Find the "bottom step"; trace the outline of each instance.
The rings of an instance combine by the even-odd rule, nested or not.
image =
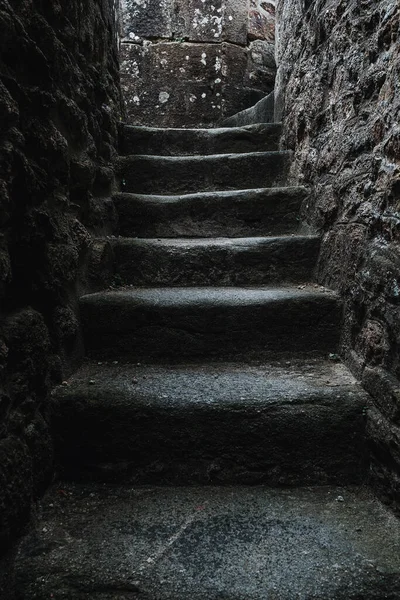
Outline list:
[[[280,490],[260,488],[144,488],[68,485],[57,484],[44,499],[44,511],[33,532],[24,540],[17,563],[17,596],[19,600],[135,600],[347,600],[397,600],[400,596],[400,522],[366,492],[356,488],[321,487]]]
[[[182,365],[88,364],[75,374],[73,378],[54,391],[52,427],[64,477],[75,479],[160,484],[219,483],[307,485],[317,483],[358,484],[366,477],[364,412],[369,398],[343,365],[329,361],[309,360],[296,360],[288,362],[256,365],[224,363]]]

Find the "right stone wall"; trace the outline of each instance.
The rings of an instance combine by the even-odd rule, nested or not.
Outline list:
[[[303,208],[303,218],[312,228],[322,232],[323,240],[318,269],[318,282],[339,291],[344,300],[345,308],[341,351],[346,361],[373,397],[375,405],[368,413],[368,428],[372,458],[372,480],[382,498],[396,508],[400,508],[400,152],[400,8],[398,0],[279,0],[277,7],[277,45],[276,120],[283,120],[283,145],[294,152],[293,173],[296,180],[309,186],[311,193]]]

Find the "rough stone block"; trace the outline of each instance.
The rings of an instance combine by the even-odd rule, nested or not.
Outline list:
[[[120,0],[120,12],[121,34],[122,39],[134,41],[138,38],[150,39],[161,38],[168,38],[172,36],[172,13],[170,0],[145,0],[141,1],[133,0]]]
[[[247,3],[242,0],[225,0],[223,4],[224,6],[224,40],[240,45],[245,46],[247,43],[248,29],[248,8]]]
[[[131,123],[152,125],[155,121],[159,126],[175,126],[203,124],[209,125],[218,120],[221,114],[222,78],[223,59],[220,45],[210,44],[187,44],[162,42],[141,47],[125,43],[122,48],[122,84],[128,116]]]
[[[397,425],[400,425],[400,384],[399,380],[386,370],[379,367],[366,367],[362,375],[362,383],[364,387],[373,397],[376,404],[385,416],[390,421]]]
[[[174,5],[174,31],[176,36],[190,41],[213,42],[217,42],[221,41],[223,35],[224,17],[222,0],[175,0]]]
[[[246,70],[244,76],[244,81],[246,86],[262,90],[268,93],[273,89],[276,75],[276,67],[274,53],[274,45],[268,42],[261,40],[256,40],[250,43],[248,54],[248,61]]]

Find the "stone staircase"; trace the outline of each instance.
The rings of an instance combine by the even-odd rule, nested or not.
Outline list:
[[[114,198],[119,218],[119,236],[111,240],[114,272],[122,287],[81,297],[81,315],[88,360],[69,382],[55,390],[53,400],[53,429],[62,479],[46,495],[34,529],[23,541],[17,563],[18,600],[99,600],[302,600],[400,599],[400,529],[398,521],[365,488],[368,471],[364,416],[368,398],[336,356],[341,326],[341,304],[336,294],[313,283],[313,274],[319,250],[319,238],[301,230],[297,215],[307,192],[301,187],[287,187],[290,153],[278,150],[280,125],[262,125],[210,130],[167,130],[125,127],[118,169],[122,189]]]

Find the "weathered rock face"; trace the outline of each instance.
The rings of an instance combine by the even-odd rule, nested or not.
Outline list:
[[[400,46],[400,8],[397,0],[325,0],[307,2],[280,0],[277,10],[278,32],[277,118],[283,117],[285,146],[294,151],[294,170],[298,180],[312,186],[311,198],[304,207],[304,215],[311,225],[324,231],[318,281],[341,292],[346,302],[342,347],[344,354],[375,399],[379,409],[370,413],[370,434],[375,484],[387,500],[398,506],[400,502],[400,291]]]
[[[254,104],[273,89],[275,75],[274,41],[275,37],[275,1],[251,0],[250,5],[244,0],[160,0],[121,0],[121,78],[128,120],[132,124],[164,126],[212,126],[223,118]]]
[[[60,380],[68,365],[79,350],[79,325],[75,315],[77,290],[86,287],[82,278],[84,261],[90,245],[90,231],[103,230],[112,216],[108,198],[113,179],[112,161],[115,153],[119,103],[114,0],[70,0],[66,3],[57,0],[36,2],[21,0],[12,3],[0,0],[0,195],[0,298],[2,315],[0,334],[0,554],[4,552],[24,525],[33,498],[45,486],[52,474],[52,445],[46,419],[46,405],[50,386]],[[0,573],[1,599],[6,598],[8,590]]]

